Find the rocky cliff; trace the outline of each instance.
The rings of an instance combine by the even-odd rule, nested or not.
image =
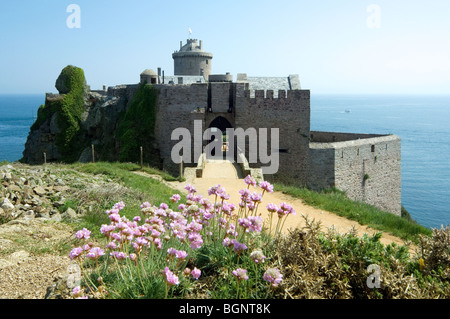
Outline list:
[[[141,113],[146,110],[154,110],[155,100],[155,95],[149,97],[150,85],[143,87],[136,85],[112,88],[108,91],[91,91],[85,82],[83,70],[73,66],[66,66],[56,81],[55,86],[59,94],[47,93],[45,103],[39,109],[35,123],[31,126],[23,154],[22,162],[30,164],[43,164],[45,159],[48,162],[87,162],[92,161],[92,145],[94,145],[94,155],[96,161],[139,161],[140,151],[140,146],[144,146],[144,161],[155,166],[159,166],[158,153],[151,142],[154,129],[154,125],[145,125],[153,118]],[[140,100],[134,99],[135,95],[139,95]],[[136,128],[147,128],[141,132]],[[147,123],[142,123],[142,119],[146,119]],[[146,92],[137,94],[141,90]]]

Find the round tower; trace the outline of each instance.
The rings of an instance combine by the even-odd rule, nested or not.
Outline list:
[[[184,46],[180,40],[180,50],[174,52],[172,56],[174,60],[174,75],[191,75],[196,76],[203,75],[207,80],[211,72],[211,61],[213,57],[212,53],[204,52],[202,46],[202,42],[201,39],[199,44],[197,39],[187,39],[187,42]]]

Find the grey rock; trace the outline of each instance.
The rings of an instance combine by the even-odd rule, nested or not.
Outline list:
[[[8,198],[5,198],[0,204],[0,208],[1,208],[7,213],[13,210],[14,210],[15,206],[12,204]]]
[[[45,189],[40,186],[36,186],[33,190],[37,195],[42,196],[46,194],[48,192]]]

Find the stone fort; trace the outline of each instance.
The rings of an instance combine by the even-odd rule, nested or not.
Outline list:
[[[158,67],[157,72],[146,70],[141,74],[140,81],[153,84],[159,91],[156,127],[160,152],[165,168],[170,171],[176,171],[179,167],[171,160],[171,150],[178,140],[171,140],[171,132],[178,127],[186,127],[194,137],[194,121],[202,121],[203,129],[216,127],[225,132],[226,128],[258,129],[263,128],[279,128],[279,147],[275,150],[268,146],[269,151],[279,151],[279,167],[278,172],[269,176],[264,174],[265,179],[302,185],[317,190],[334,187],[345,192],[349,198],[365,202],[398,215],[401,211],[401,139],[395,135],[345,133],[314,131],[310,131],[310,90],[302,89],[298,75],[289,75],[285,77],[251,77],[243,73],[237,75],[235,81],[231,74],[211,74],[213,54],[204,51],[203,44],[196,39],[188,39],[186,44],[180,43],[180,49],[172,54],[174,62],[174,76],[165,76]],[[266,166],[258,156],[257,163],[248,163],[250,168],[258,168]],[[239,155],[240,151],[248,158],[249,146],[234,153]],[[110,88],[109,93],[114,94],[127,88]],[[202,165],[202,159],[192,158],[192,162]],[[192,156],[199,156],[192,150]],[[248,139],[247,146],[253,142]]]
[[[199,122],[203,128],[215,128],[225,132],[227,128],[242,128],[245,132],[249,129],[268,129],[267,145],[268,153],[278,152],[280,166],[275,174],[264,174],[263,178],[273,182],[278,181],[308,187],[315,190],[333,187],[345,192],[349,198],[367,203],[397,215],[401,215],[401,139],[395,135],[364,134],[315,131],[310,131],[310,90],[302,89],[298,75],[292,74],[285,77],[253,77],[243,73],[237,74],[235,79],[232,74],[215,74],[211,73],[213,54],[204,51],[202,40],[188,39],[186,44],[180,43],[180,48],[172,54],[174,65],[174,75],[167,75],[159,67],[155,70],[147,69],[140,74],[140,83],[148,83],[158,90],[158,96],[156,109],[155,138],[164,169],[178,176],[180,165],[171,158],[172,150],[179,140],[172,140],[172,131],[177,128],[187,128],[193,139]],[[244,174],[256,172],[267,165],[267,161],[258,154],[255,161],[248,161],[250,145],[257,142],[249,136],[243,149],[232,148],[235,162],[241,163]],[[138,88],[139,84],[133,84],[112,86],[99,91],[91,91],[111,99],[118,98],[131,101]],[[203,150],[209,141],[203,139],[200,154],[194,147],[196,142],[192,140],[192,149],[189,161],[184,157],[184,168],[195,169],[197,176],[201,176],[203,166],[208,159]],[[271,145],[270,128],[279,128],[279,142],[277,146]]]

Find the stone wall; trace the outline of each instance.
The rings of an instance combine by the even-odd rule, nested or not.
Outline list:
[[[212,57],[206,54],[195,54],[197,53],[189,54],[182,52],[175,56],[174,54],[174,75],[203,75],[206,79],[211,73],[211,61]]]
[[[325,132],[311,132],[314,141],[310,143],[310,171],[309,186],[314,189],[319,189],[329,187],[335,187],[345,192],[349,198],[367,203],[389,212],[399,215],[401,214],[401,139],[395,135],[379,135]],[[359,139],[354,139],[357,135]],[[318,140],[324,142],[314,142]],[[333,140],[337,142],[327,142]]]
[[[178,175],[179,165],[173,162],[171,156],[172,149],[180,140],[171,140],[172,131],[177,128],[186,128],[190,131],[191,137],[191,145],[194,146],[194,120],[201,120],[204,130],[205,113],[208,103],[208,85],[203,84],[181,85],[157,85],[155,86],[159,91],[156,115],[155,131],[161,158],[163,162],[163,168],[174,175]],[[185,163],[184,166],[196,166],[195,162],[201,154],[195,154],[192,149],[190,163]]]
[[[274,98],[274,94],[273,90],[255,90],[255,98],[250,97],[250,91],[245,87],[244,83],[237,83],[235,90],[235,120],[236,126],[244,129],[253,128],[258,130],[261,128],[267,128],[268,134],[268,153],[274,150],[270,144],[271,138],[271,128],[279,128],[279,146],[277,151],[279,151],[279,167],[278,172],[272,175],[263,175],[267,180],[289,182],[299,185],[305,185],[307,181],[308,147],[308,140],[310,128],[310,90],[292,90],[286,91],[280,90],[278,93],[278,98]],[[249,159],[251,167],[263,167],[269,164],[262,164],[258,155],[258,164],[252,163],[247,144],[246,158]]]

